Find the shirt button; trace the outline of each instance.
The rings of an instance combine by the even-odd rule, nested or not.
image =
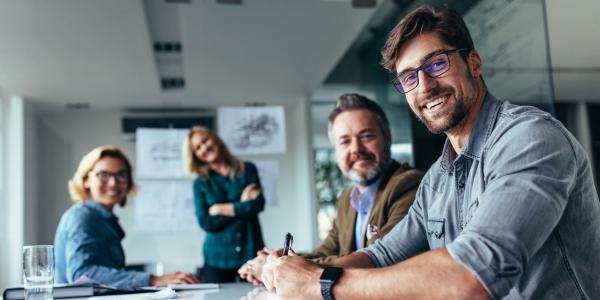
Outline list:
[[[465,185],[464,182],[459,182],[458,186],[460,189],[464,188]]]
[[[240,246],[236,246],[235,249],[236,252],[240,252],[241,251],[241,247]]]

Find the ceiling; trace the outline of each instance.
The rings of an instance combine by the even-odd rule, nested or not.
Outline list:
[[[214,0],[193,0],[186,4],[165,3],[161,0],[139,1],[107,0],[0,0],[0,87],[5,96],[20,95],[47,109],[64,109],[67,103],[90,103],[92,109],[105,109],[139,107],[213,107],[219,105],[238,105],[246,103],[286,104],[306,100],[321,83],[373,13],[374,8],[352,8],[350,1],[298,0],[245,0],[241,5],[219,4]],[[150,3],[176,7],[177,24],[183,47],[182,61],[187,88],[177,91],[161,91],[151,37],[152,33],[146,11]]]
[[[67,103],[91,103],[91,109],[214,107],[218,105],[238,105],[246,103],[287,104],[306,100],[316,91],[375,12],[374,8],[353,8],[348,0],[244,0],[241,5],[223,5],[214,0],[191,0],[189,4],[166,4],[161,0],[54,0],[50,1],[28,0],[0,0],[0,96],[22,96],[47,109],[65,109]],[[600,2],[593,0],[564,1],[560,0],[547,0],[549,42],[556,98],[561,101],[600,101],[600,44],[595,37],[597,24],[596,12],[600,11]],[[178,17],[170,25],[176,27],[183,46],[181,62],[187,86],[181,91],[162,91],[151,37],[157,26],[148,16],[149,2],[169,7]]]

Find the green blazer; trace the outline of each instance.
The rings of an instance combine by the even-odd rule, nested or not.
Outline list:
[[[407,163],[401,164],[393,160],[382,177],[367,223],[377,226],[378,232],[368,240],[365,235],[363,244],[368,246],[389,232],[407,213],[415,198],[417,189],[423,176],[423,171],[412,168]],[[350,194],[353,188],[346,188],[337,200],[337,216],[327,237],[320,246],[312,252],[303,256],[319,263],[327,263],[338,257],[352,253],[355,249],[355,229],[357,212],[350,204]]]

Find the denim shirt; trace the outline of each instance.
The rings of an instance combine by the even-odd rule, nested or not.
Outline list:
[[[365,239],[367,223],[369,215],[372,209],[374,200],[382,177],[381,177],[366,187],[362,193],[359,190],[357,186],[354,186],[350,195],[350,204],[356,211],[357,216],[355,226],[355,245],[356,249],[360,249],[364,247],[364,241],[369,239]]]
[[[75,204],[66,211],[61,218],[55,236],[55,283],[72,283],[84,275],[91,279],[109,286],[121,288],[133,288],[149,285],[149,274],[144,272],[128,271],[124,270],[125,264],[125,257],[121,242],[125,234],[118,222],[118,218],[99,204],[90,199],[83,202]]]
[[[419,188],[416,199],[407,216],[387,235],[364,251],[378,267],[393,264],[431,249],[445,247],[452,258],[475,274],[491,296],[496,299],[600,299],[600,287],[598,273],[600,269],[600,203],[594,187],[590,164],[582,147],[562,125],[548,114],[532,107],[520,106],[498,101],[488,92],[464,150],[457,156],[448,140],[439,159],[432,165]]]

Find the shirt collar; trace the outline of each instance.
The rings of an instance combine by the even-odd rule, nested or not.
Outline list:
[[[480,111],[479,111],[474,125],[467,142],[461,154],[462,155],[475,159],[480,158],[487,140],[493,129],[502,103],[498,100],[490,93],[486,92]],[[446,139],[442,153],[441,166],[444,171],[453,170],[452,165],[456,156],[453,148],[448,138]]]
[[[115,215],[100,204],[96,202],[91,199],[86,199],[83,204],[88,207],[99,213],[101,216],[107,219],[113,218],[118,219]]]
[[[350,202],[353,208],[358,212],[364,213],[369,211],[372,206],[378,187],[382,180],[383,176],[380,176],[378,179],[366,187],[366,189],[361,193],[358,188],[358,186],[354,186],[351,192],[350,197]]]

